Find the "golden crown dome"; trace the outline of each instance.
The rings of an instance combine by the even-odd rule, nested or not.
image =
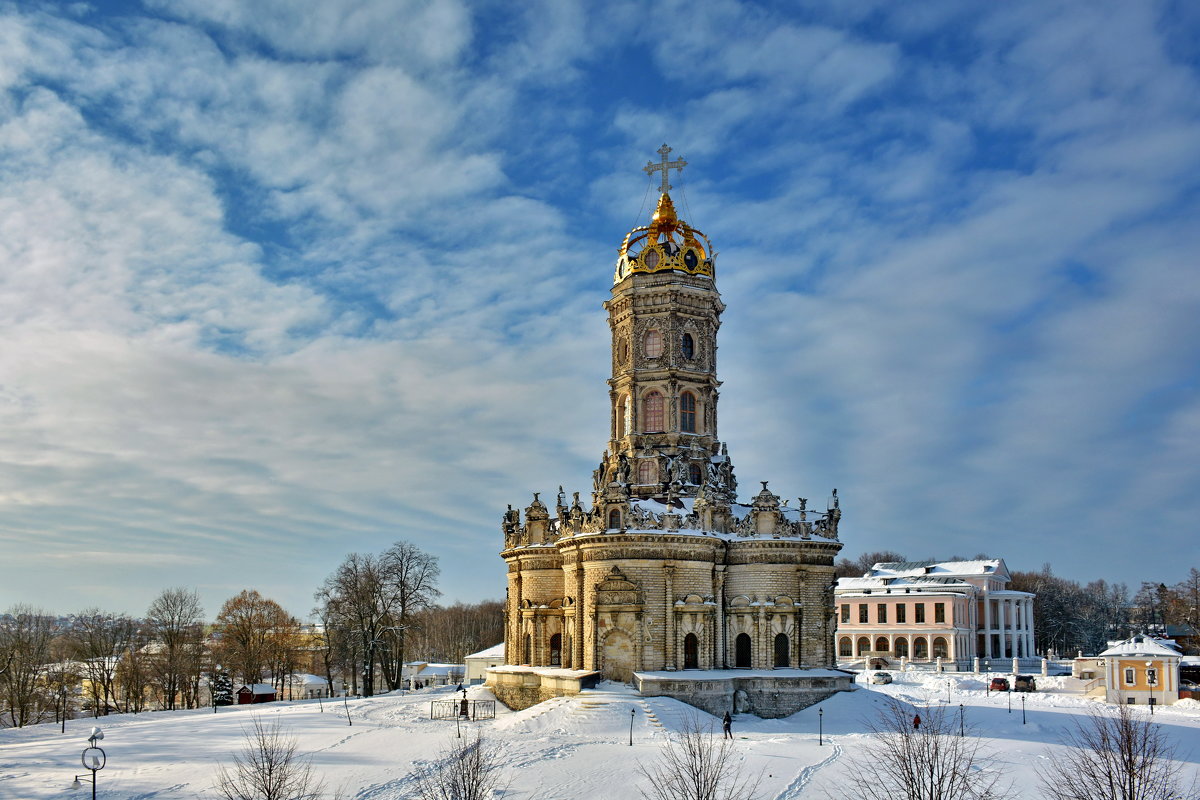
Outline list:
[[[649,225],[636,227],[627,234],[619,250],[614,278],[614,282],[619,282],[632,273],[651,273],[667,271],[677,271],[695,275],[714,276],[713,257],[715,253],[706,235],[679,219],[668,191],[672,187],[666,182],[669,169],[681,170],[687,161],[668,161],[669,147],[665,145],[658,151],[662,156],[661,163],[648,162],[644,170],[651,174],[656,171],[662,171],[662,193]]]

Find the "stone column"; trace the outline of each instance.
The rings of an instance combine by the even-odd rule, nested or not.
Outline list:
[[[676,670],[675,618],[673,596],[673,582],[674,564],[663,564],[665,599],[665,615],[664,666],[666,670]]]
[[[717,563],[714,567],[714,594],[716,601],[714,668],[721,669],[727,669],[726,648],[726,617],[724,592],[725,574],[725,565]]]
[[[986,587],[983,593],[983,621],[985,658],[991,659],[992,655],[991,620],[991,601]]]
[[[585,660],[584,656],[585,638],[585,580],[584,569],[581,561],[577,561],[575,573],[576,583],[575,620],[575,633],[572,644],[575,655],[574,664],[574,669],[585,669]],[[577,558],[581,559],[582,554],[577,551]]]
[[[1034,634],[1034,624],[1032,603],[1034,598],[1025,598],[1026,620],[1026,633],[1028,644],[1028,653],[1032,656],[1036,651],[1036,646]]]

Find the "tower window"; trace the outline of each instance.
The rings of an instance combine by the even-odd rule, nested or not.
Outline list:
[[[643,402],[642,428],[644,432],[659,432],[664,430],[664,398],[662,394],[653,390],[644,397]]]
[[[641,485],[648,485],[658,482],[658,473],[656,460],[649,459],[639,461],[638,472],[638,483]]]
[[[657,330],[651,330],[646,333],[644,341],[644,349],[646,358],[659,358],[662,354],[663,346],[661,333]]]
[[[621,515],[620,510],[615,508],[610,510],[608,517],[608,529],[621,529]]]
[[[684,359],[691,360],[694,358],[694,339],[690,333],[683,333],[681,341],[681,352]]]
[[[627,427],[627,418],[628,398],[623,395],[618,399],[616,411],[616,437],[621,438],[626,435]]]
[[[702,471],[700,465],[692,463],[688,468],[689,474],[689,482],[694,485],[700,485],[702,480]]]
[[[689,392],[685,392],[681,395],[680,402],[680,426],[682,432],[696,433],[696,400],[694,395]]]

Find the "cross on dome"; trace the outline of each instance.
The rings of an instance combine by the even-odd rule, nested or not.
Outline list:
[[[669,153],[673,150],[664,143],[657,151],[661,156],[661,163],[656,164],[652,161],[648,161],[647,165],[643,168],[651,177],[655,171],[661,171],[661,193],[665,194],[672,188],[668,181],[669,169],[673,168],[681,171],[683,167],[687,165],[687,162],[681,158],[674,161],[668,161]]]

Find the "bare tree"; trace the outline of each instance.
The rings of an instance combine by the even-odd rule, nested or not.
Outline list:
[[[24,605],[13,607],[0,623],[0,651],[6,654],[7,668],[0,676],[0,702],[5,721],[15,728],[42,721],[55,712],[56,701],[46,679],[53,658],[52,647],[56,632],[53,619],[43,612]]]
[[[250,728],[244,730],[244,742],[242,750],[233,756],[233,768],[219,766],[214,788],[220,797],[230,800],[320,800],[325,794],[325,785],[313,772],[311,763],[298,757],[296,740],[287,736],[278,725],[267,725],[257,716],[253,716]]]
[[[858,800],[996,800],[1011,796],[1010,787],[1002,782],[1001,774],[982,753],[983,739],[969,729],[964,736],[962,722],[944,707],[936,705],[918,710],[907,704],[889,699],[876,718],[867,721],[872,737],[848,767],[844,798]],[[919,729],[912,723],[918,712],[922,718]]]
[[[854,560],[843,558],[837,562],[835,573],[837,577],[860,577],[866,573],[877,563],[902,562],[907,560],[905,556],[895,551],[875,551],[864,553]]]
[[[485,800],[505,791],[507,784],[502,769],[501,749],[498,745],[483,738],[481,732],[473,739],[455,740],[455,744],[444,748],[439,759],[413,776],[414,791],[418,800]]]
[[[374,692],[376,664],[380,667],[388,690],[399,687],[405,650],[405,631],[414,624],[414,616],[428,607],[439,594],[435,584],[440,573],[436,558],[405,542],[398,542],[380,555],[351,553],[316,593],[321,618],[328,619],[358,641],[362,655],[363,693],[368,696]]]
[[[203,609],[197,591],[181,588],[165,589],[151,604],[147,613],[147,622],[156,647],[149,661],[151,679],[164,709],[175,709],[178,702],[189,709],[197,704],[199,678],[203,663]]]
[[[1118,705],[1114,708],[1090,710],[1087,718],[1077,723],[1060,739],[1064,749],[1047,753],[1047,765],[1038,771],[1039,784],[1044,797],[1054,800],[1090,800],[1099,796],[1116,800],[1181,800],[1200,797],[1194,784],[1185,788],[1173,745],[1154,722],[1138,716],[1128,705]]]
[[[641,796],[647,800],[752,800],[757,794],[762,775],[743,775],[742,759],[730,739],[716,738],[712,721],[705,725],[698,715],[692,714],[685,718],[679,734],[667,740],[657,760],[649,765],[639,765],[638,771],[647,781],[647,786],[640,788]]]
[[[227,668],[247,684],[260,682],[271,667],[289,659],[280,657],[281,642],[285,640],[294,643],[298,622],[275,601],[265,598],[255,590],[245,590],[224,603],[216,621],[215,630],[219,637],[218,653]]]
[[[107,715],[117,704],[116,677],[121,656],[130,647],[137,629],[137,623],[129,616],[89,608],[71,617],[67,634],[68,652],[78,663],[78,669],[87,680],[93,716]]]

